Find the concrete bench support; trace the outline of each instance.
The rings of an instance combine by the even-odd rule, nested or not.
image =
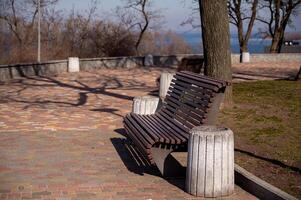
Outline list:
[[[204,197],[216,197],[227,196],[233,193],[234,189],[234,144],[233,133],[230,129],[213,126],[199,126],[194,128],[190,131],[190,135],[188,145],[188,150],[186,178],[186,191],[192,195]]]
[[[160,82],[159,95],[162,101],[163,100],[164,100],[168,90],[171,82],[173,78],[173,77],[175,74],[173,73],[163,72],[160,77]]]
[[[146,96],[142,96],[140,97],[135,97],[133,101],[133,103],[132,112],[138,114],[144,115],[149,114],[154,114],[156,111],[158,106],[159,100],[159,98],[158,97]]]

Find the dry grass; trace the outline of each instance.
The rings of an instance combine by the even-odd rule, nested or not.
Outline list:
[[[234,109],[223,110],[220,119],[220,123],[229,127],[235,132],[235,147],[238,151],[236,153],[236,162],[258,176],[292,194],[301,197],[301,81],[258,81],[256,82],[247,82],[234,84]]]

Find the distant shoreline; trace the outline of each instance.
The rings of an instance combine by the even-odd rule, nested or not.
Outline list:
[[[249,39],[248,48],[250,53],[264,53],[266,48],[271,45],[271,39],[264,39],[257,37],[253,37]],[[201,34],[199,33],[181,33],[183,34],[179,34],[191,47],[193,51],[193,53],[201,53],[203,52],[202,48],[201,39]],[[230,39],[231,45],[231,52],[234,53],[240,53],[238,38],[237,37],[232,35]],[[296,40],[299,41],[301,44],[301,41],[300,40]]]

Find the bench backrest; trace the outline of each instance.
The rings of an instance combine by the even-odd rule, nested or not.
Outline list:
[[[177,72],[172,81],[160,112],[163,112],[173,119],[175,119],[186,127],[190,129],[195,126],[203,124],[215,124],[220,103],[221,103],[226,88],[227,82],[225,81],[218,80],[201,75],[185,71]]]

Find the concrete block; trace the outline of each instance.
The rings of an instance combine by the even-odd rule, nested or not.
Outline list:
[[[80,70],[79,62],[79,58],[77,57],[69,57],[68,60],[68,72],[79,72]]]
[[[162,100],[165,99],[167,92],[170,86],[171,80],[172,82],[173,77],[175,74],[173,73],[163,72],[160,77],[160,82],[159,95]]]
[[[158,108],[159,98],[150,96],[143,96],[139,97],[135,97],[133,101],[133,103],[132,112],[138,114],[144,115],[149,114],[154,114]]]
[[[242,52],[241,57],[241,61],[242,63],[246,63],[250,62],[250,53],[248,52]]]
[[[219,197],[231,195],[234,191],[234,143],[233,132],[227,128],[212,126],[199,126],[193,128],[190,132],[188,147],[187,167],[186,176],[186,191],[194,196],[207,197]]]

